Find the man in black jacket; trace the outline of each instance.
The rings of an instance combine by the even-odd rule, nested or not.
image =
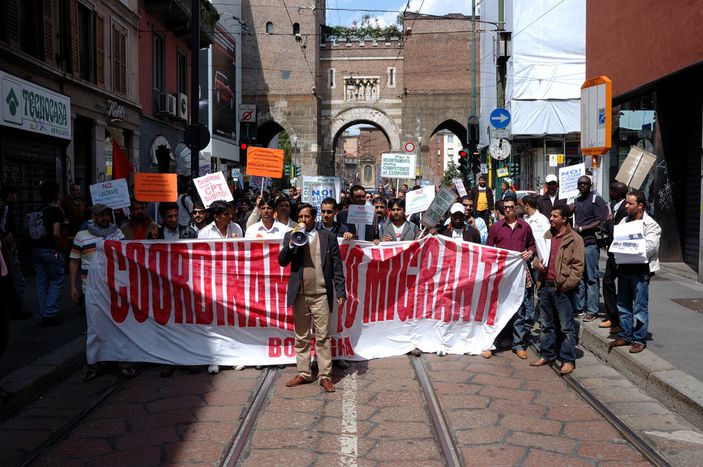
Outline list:
[[[537,207],[539,212],[549,219],[553,207],[560,206],[567,206],[567,199],[558,199],[558,192],[559,186],[557,176],[553,174],[548,174],[545,179],[545,183],[547,190],[543,195],[538,198]]]
[[[310,363],[310,355],[311,339],[310,332],[312,321],[315,326],[315,351],[318,364],[318,379],[325,392],[334,392],[335,388],[330,378],[332,369],[330,334],[330,316],[333,305],[334,294],[339,307],[346,301],[345,282],[340,252],[335,235],[328,231],[315,229],[317,209],[309,204],[302,204],[299,208],[298,221],[304,225],[307,242],[302,246],[293,245],[291,238],[294,231],[286,232],[278,260],[281,267],[292,265],[287,291],[287,306],[293,306],[295,333],[295,345],[298,374],[286,384],[289,388],[312,382]]]

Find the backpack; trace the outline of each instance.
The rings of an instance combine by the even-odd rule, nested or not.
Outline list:
[[[42,239],[47,238],[47,232],[44,224],[43,215],[43,210],[28,213],[26,216],[23,230],[25,235],[31,239],[36,241]]]

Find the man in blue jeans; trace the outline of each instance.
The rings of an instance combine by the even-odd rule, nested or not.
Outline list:
[[[617,274],[618,282],[617,301],[621,331],[616,339],[609,344],[609,353],[614,347],[631,345],[629,353],[638,353],[646,349],[646,339],[648,332],[648,289],[651,276],[660,269],[658,254],[661,236],[661,229],[657,222],[645,212],[646,200],[643,191],[635,190],[628,193],[625,199],[627,215],[620,223],[642,220],[647,263],[631,264],[618,264],[618,270]]]
[[[595,233],[599,228],[601,223],[607,220],[609,212],[607,204],[602,198],[591,191],[592,182],[589,176],[583,175],[578,180],[578,189],[580,193],[571,206],[574,216],[573,229],[582,237],[585,249],[585,272],[579,285],[578,290],[574,298],[574,313],[579,317],[583,316],[585,322],[592,321],[597,318],[599,310],[599,296],[600,292],[598,271],[599,265],[600,248],[597,244]]]
[[[543,235],[549,244],[549,257],[546,265],[538,257],[533,263],[535,269],[540,272],[540,319],[542,323],[542,332],[540,340],[540,358],[529,365],[540,366],[548,365],[556,359],[557,332],[556,327],[557,322],[564,337],[559,350],[559,356],[562,361],[561,375],[573,373],[575,365],[576,334],[572,310],[571,296],[578,286],[584,270],[584,249],[583,240],[568,225],[569,208],[565,206],[554,206],[550,215],[550,230]]]
[[[41,320],[41,325],[47,327],[56,326],[61,324],[58,314],[59,309],[58,302],[63,292],[65,273],[65,259],[63,254],[60,250],[61,240],[61,226],[65,221],[65,217],[58,205],[60,188],[56,182],[48,181],[40,185],[39,192],[42,203],[42,219],[45,232],[41,238],[32,240],[32,247],[31,256],[36,278],[38,309]]]

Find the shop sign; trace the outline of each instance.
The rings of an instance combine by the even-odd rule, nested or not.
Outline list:
[[[0,86],[2,102],[0,102],[1,115],[0,120],[1,125],[65,139],[71,140],[71,121],[70,98],[4,72],[0,70]]]
[[[124,105],[114,100],[108,99],[106,102],[106,113],[107,117],[113,120],[125,120],[127,117],[127,113]]]

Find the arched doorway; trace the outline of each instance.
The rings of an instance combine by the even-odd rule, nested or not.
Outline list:
[[[343,126],[333,135],[334,159],[334,174],[339,177],[343,186],[348,186],[352,184],[360,184],[369,189],[376,188],[380,181],[380,170],[381,154],[391,151],[390,139],[382,127],[367,121],[350,122]]]
[[[445,175],[449,177],[459,177],[459,151],[467,146],[467,135],[466,128],[455,120],[445,120],[435,126],[428,138],[426,145],[423,141],[423,152],[427,148],[423,165],[424,171],[424,178],[436,185],[440,184]],[[467,180],[463,180],[468,190],[469,184],[474,182],[474,178],[471,174]]]
[[[284,150],[284,171],[283,176],[279,179],[260,180],[256,177],[253,184],[260,188],[257,184],[260,182],[265,184],[266,188],[274,187],[281,189],[286,189],[290,187],[296,174],[293,166],[300,166],[300,162],[296,160],[298,152],[297,143],[297,137],[289,132],[287,128],[275,121],[271,120],[262,123],[257,127],[256,134],[255,146],[280,149]]]

